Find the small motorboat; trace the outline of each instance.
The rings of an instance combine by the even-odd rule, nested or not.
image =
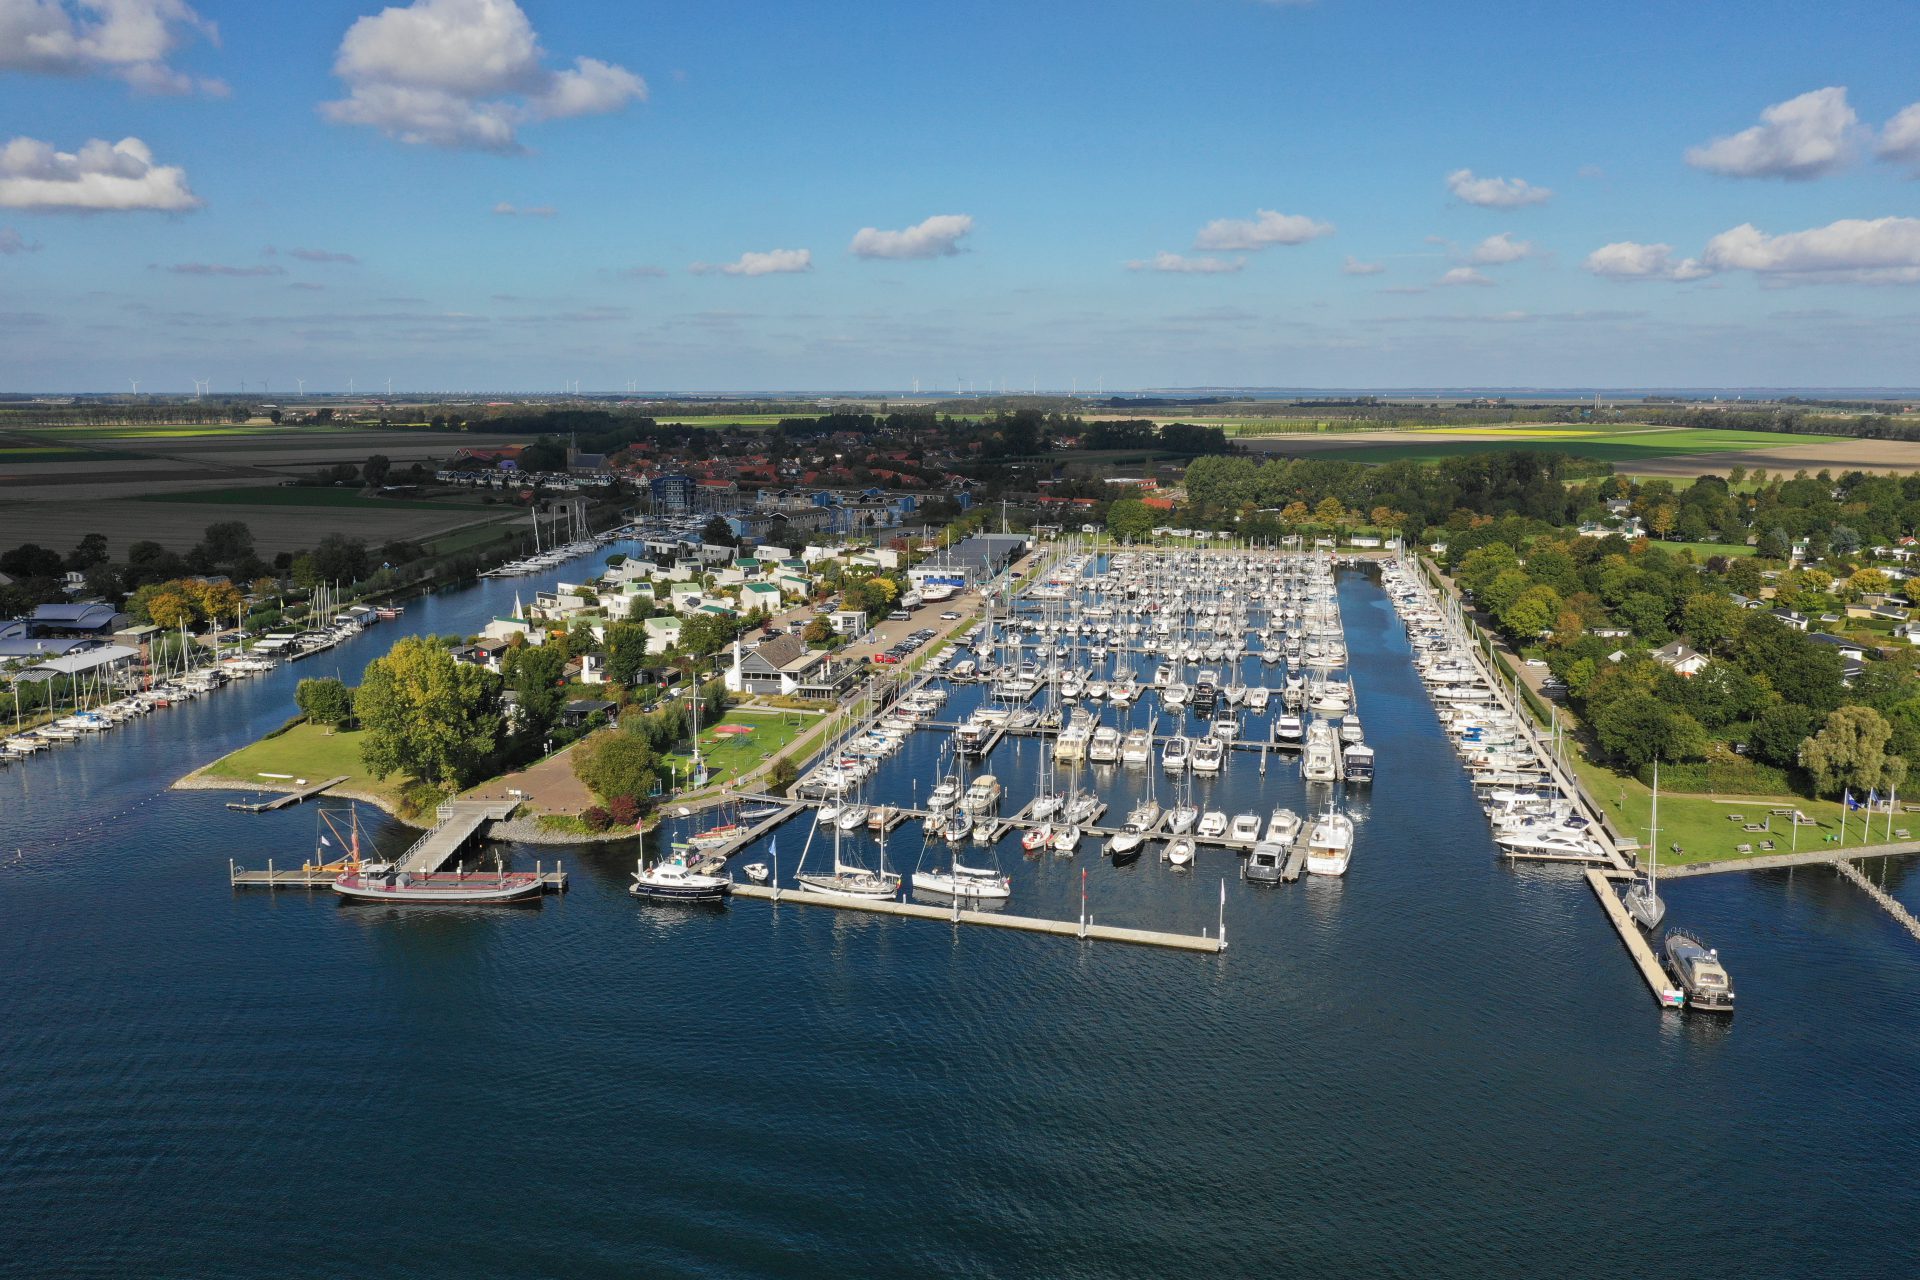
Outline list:
[[[1066,825],[1056,829],[1051,844],[1052,851],[1056,853],[1071,856],[1075,853],[1082,838],[1082,831],[1078,825]]]
[[[756,862],[744,865],[743,870],[749,881],[755,884],[766,884],[770,878],[770,871],[766,864]]]
[[[1021,840],[1023,850],[1030,852],[1044,849],[1052,843],[1055,833],[1050,824],[1043,823],[1023,833]]]
[[[1228,818],[1224,812],[1215,810],[1204,813],[1200,819],[1196,833],[1200,837],[1208,839],[1217,839],[1225,835],[1228,829]]]
[[[1168,841],[1165,847],[1165,855],[1168,862],[1175,867],[1187,867],[1194,864],[1196,849],[1195,842],[1192,838],[1182,836]]]

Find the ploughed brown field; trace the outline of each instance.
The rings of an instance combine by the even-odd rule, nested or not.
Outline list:
[[[384,455],[398,471],[418,461],[432,469],[463,447],[488,448],[527,442],[523,436],[290,427],[198,435],[177,427],[147,436],[121,431],[0,431],[0,549],[31,541],[65,552],[89,532],[105,534],[117,558],[131,542],[149,538],[181,552],[198,542],[207,524],[238,519],[251,527],[257,548],[265,554],[308,549],[330,532],[348,533],[375,546],[394,539],[418,540],[459,527],[511,518],[512,511],[465,496],[430,505],[373,499],[349,505],[328,504],[326,492],[248,500],[330,465]],[[203,492],[207,501],[142,501],[159,494],[174,497]],[[54,461],[35,458],[36,449],[54,453]],[[73,455],[97,449],[97,462]]]

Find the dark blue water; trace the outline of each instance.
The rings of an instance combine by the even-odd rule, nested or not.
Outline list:
[[[284,718],[293,679],[338,665],[349,675],[405,630],[471,631],[511,605],[514,582],[434,599],[329,656],[0,773],[0,962],[0,1276],[944,1275],[1897,1276],[1914,1273],[1920,948],[1830,873],[1724,876],[1672,883],[1671,914],[1723,947],[1742,991],[1733,1025],[1658,1013],[1581,880],[1562,873],[1505,869],[1409,667],[1399,628],[1378,589],[1354,575],[1341,588],[1362,714],[1382,765],[1347,878],[1266,889],[1243,885],[1219,853],[1183,874],[1147,858],[1116,870],[1093,855],[1027,862],[1012,839],[998,849],[1022,913],[1074,916],[1084,868],[1095,919],[1196,932],[1215,925],[1224,880],[1230,951],[1206,958],[751,902],[699,913],[637,905],[624,891],[632,847],[567,855],[574,891],[534,909],[419,914],[226,888],[225,861],[305,856],[314,813],[229,814],[219,793],[166,793],[163,784]],[[1292,772],[1238,751],[1205,806],[1259,811],[1309,800]],[[887,763],[892,786],[929,786],[939,744],[929,733]],[[992,763],[1019,803],[1038,783],[1034,746],[1005,744]],[[888,841],[888,860],[911,870],[921,844],[912,826]],[[1101,777],[1120,811],[1145,775]],[[783,866],[805,840],[798,823],[780,835]]]

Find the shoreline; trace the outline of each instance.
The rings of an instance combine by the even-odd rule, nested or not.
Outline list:
[[[568,846],[615,843],[627,836],[588,835],[551,831],[539,826],[538,815],[521,814],[495,825],[489,838],[525,844],[547,846]],[[222,791],[288,794],[303,789],[292,783],[263,780],[256,782],[207,775],[208,765],[174,780],[167,789],[178,791]],[[417,831],[427,830],[426,826],[399,813],[390,799],[342,784],[314,797],[316,801],[331,797],[339,797],[371,805],[389,817]]]

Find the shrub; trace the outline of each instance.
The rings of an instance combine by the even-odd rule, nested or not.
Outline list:
[[[606,808],[596,805],[588,808],[581,813],[580,817],[582,822],[592,831],[601,832],[609,828],[613,820],[612,816]]]
[[[622,795],[610,799],[606,806],[612,825],[631,827],[639,821],[641,811],[639,802],[632,796]]]

